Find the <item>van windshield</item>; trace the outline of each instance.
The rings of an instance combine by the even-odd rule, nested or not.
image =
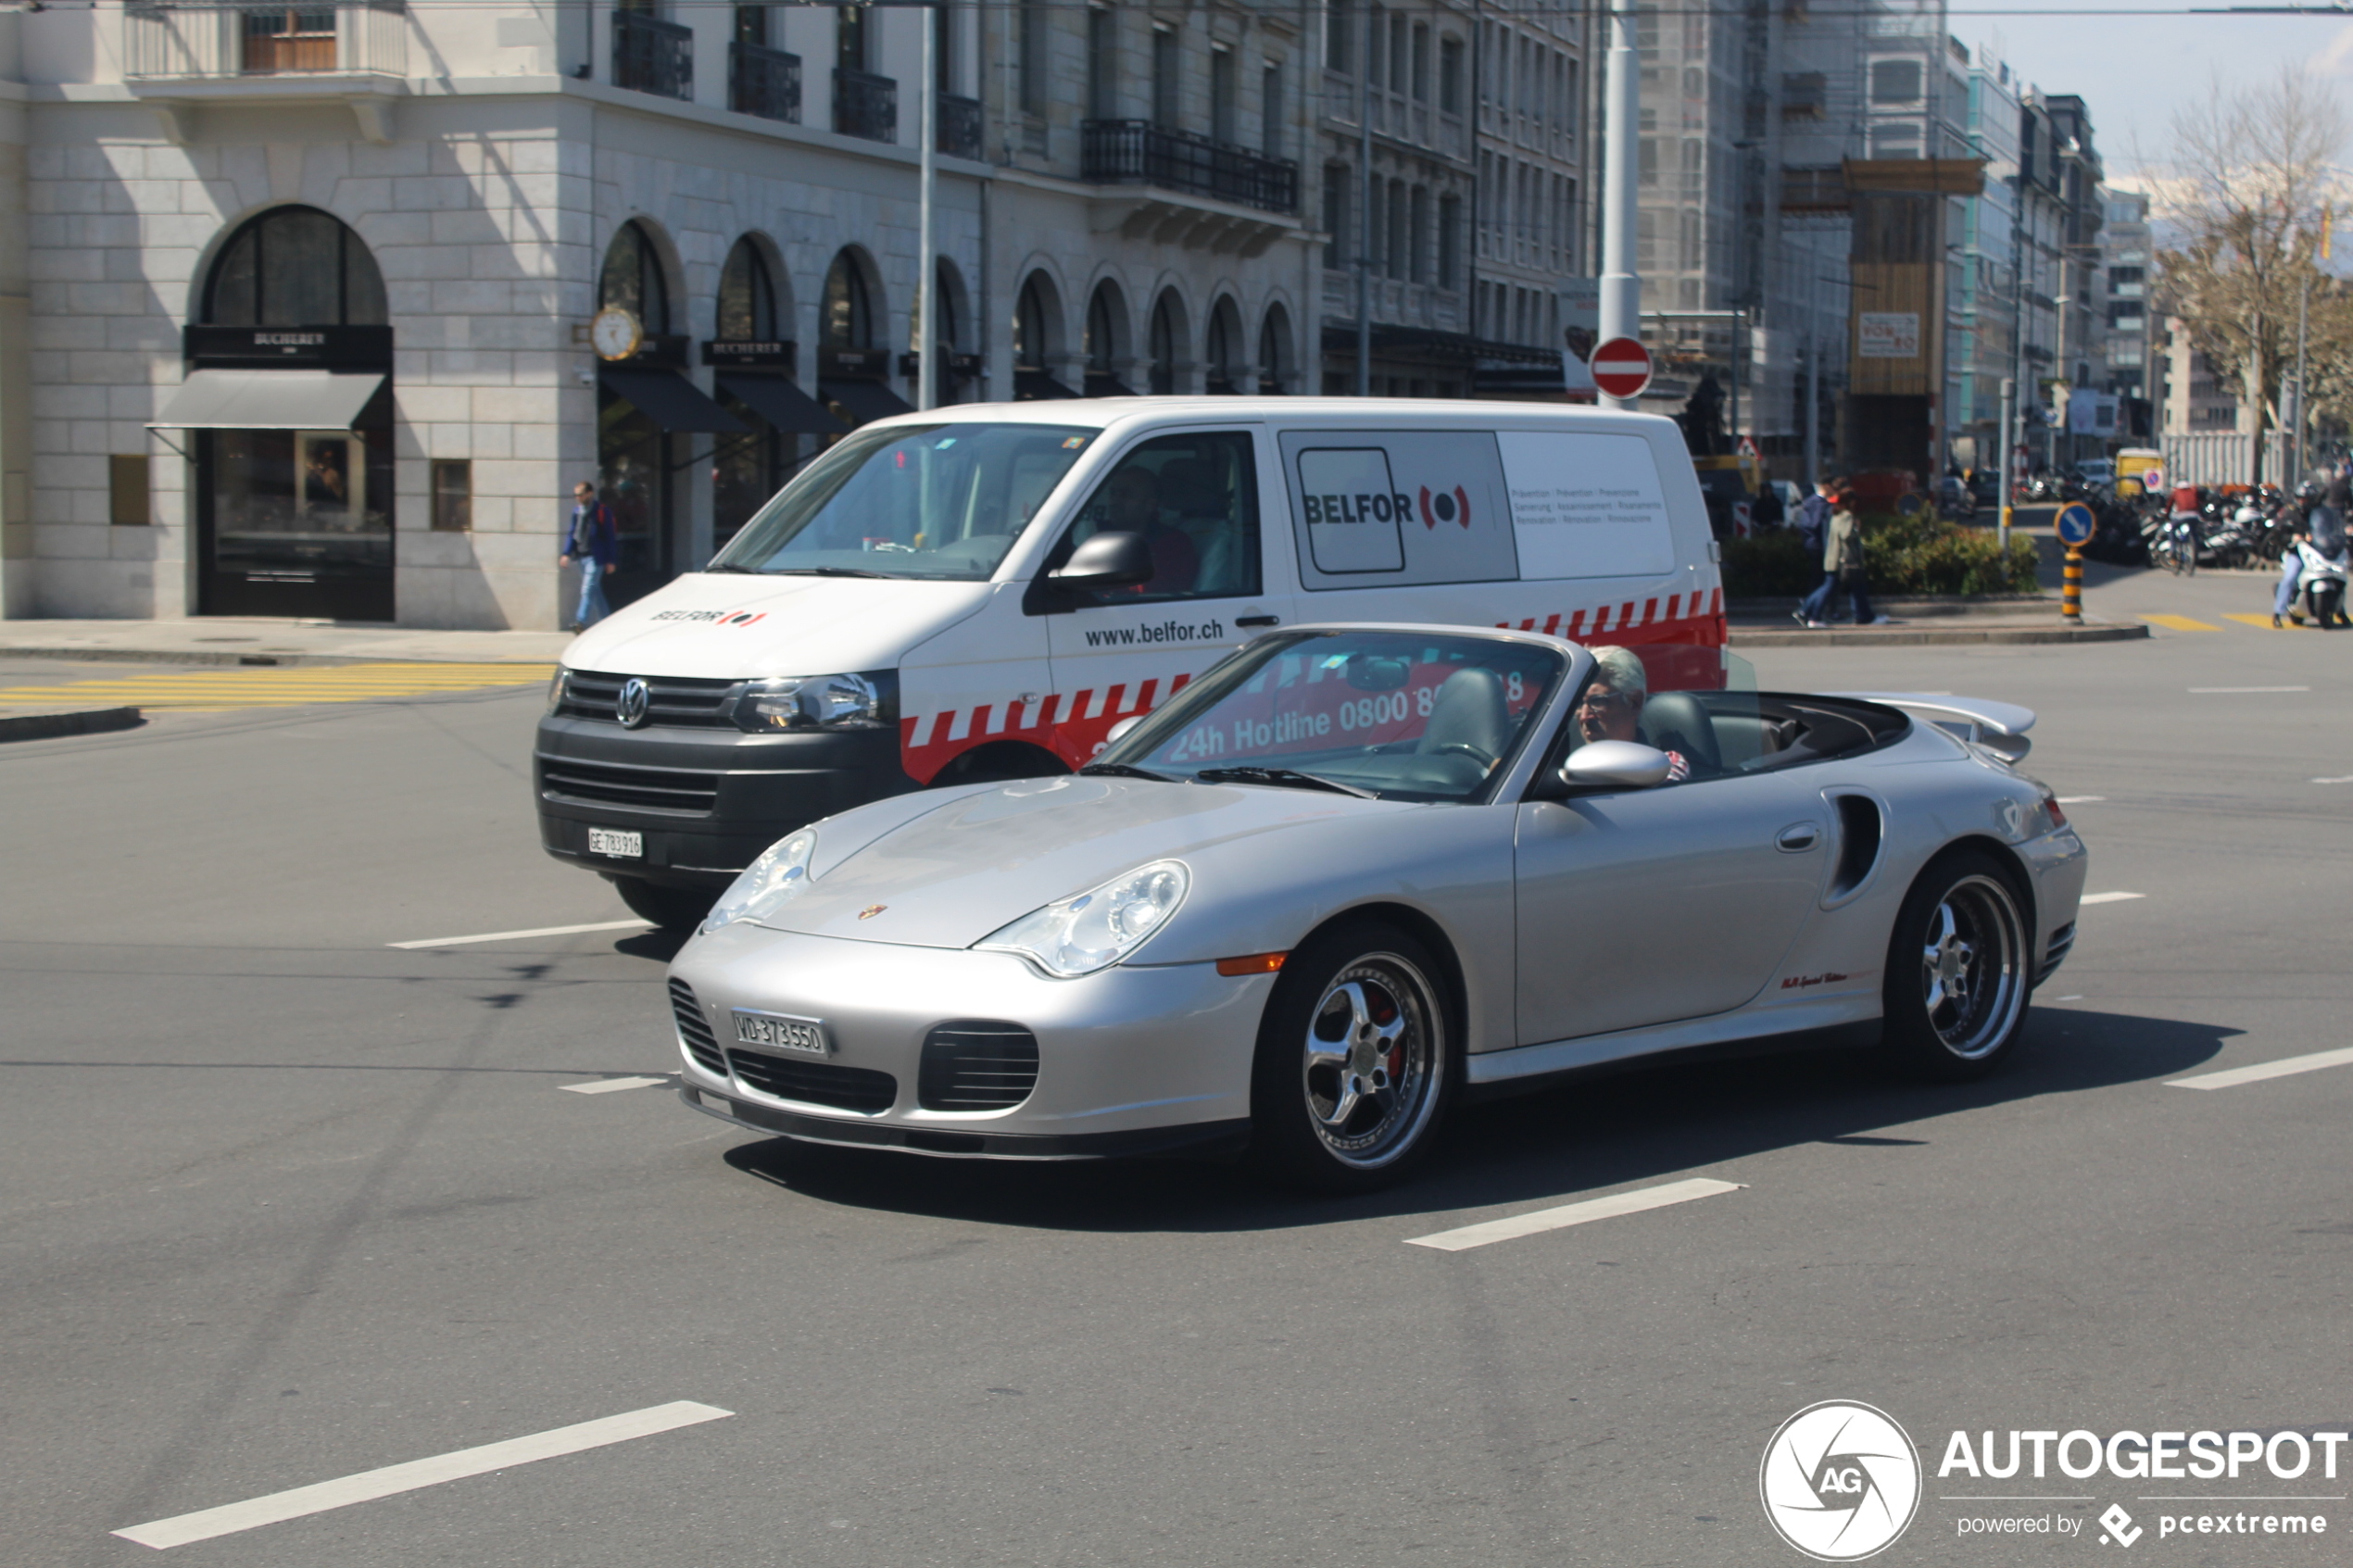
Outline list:
[[[1095,429],[1021,423],[944,422],[931,425],[898,425],[858,432],[843,439],[762,508],[706,570],[724,571],[980,581],[988,579],[1051,492],[1099,432]]]

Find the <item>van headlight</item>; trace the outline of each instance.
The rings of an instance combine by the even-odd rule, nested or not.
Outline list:
[[[570,671],[559,664],[552,677],[547,694],[547,711],[551,714],[558,712],[562,706],[568,694],[568,682]]]
[[[811,881],[808,866],[816,841],[813,830],[803,829],[774,844],[741,872],[707,915],[700,928],[706,934],[736,922],[763,920],[799,895]]]
[[[822,675],[765,678],[748,683],[735,701],[732,717],[740,728],[752,734],[814,728],[867,728],[885,722],[882,696],[875,681],[856,672]]]
[[[1189,885],[1189,871],[1181,861],[1163,860],[1145,865],[1090,889],[1046,906],[1010,923],[975,945],[981,949],[1019,953],[1052,977],[1076,979],[1121,962],[1163,926],[1182,903]]]

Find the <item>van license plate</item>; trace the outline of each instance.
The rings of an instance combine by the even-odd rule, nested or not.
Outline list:
[[[589,853],[617,858],[642,859],[644,853],[643,834],[637,830],[618,830],[590,827],[587,831]]]
[[[733,1013],[736,1038],[740,1043],[824,1058],[829,1054],[828,1044],[820,1021],[738,1010]]]

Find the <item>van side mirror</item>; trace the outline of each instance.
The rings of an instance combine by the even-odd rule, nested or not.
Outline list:
[[[1067,588],[1096,590],[1139,585],[1151,580],[1157,569],[1144,535],[1129,532],[1098,533],[1078,546],[1063,566],[1047,574],[1056,585]]]
[[[1651,788],[1666,782],[1673,765],[1665,751],[1630,741],[1604,740],[1587,743],[1570,753],[1558,771],[1562,784],[1575,787]]]

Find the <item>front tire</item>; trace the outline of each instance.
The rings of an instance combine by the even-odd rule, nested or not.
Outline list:
[[[1900,1068],[1916,1076],[1948,1082],[1982,1077],[2011,1053],[2022,1030],[2033,967],[2024,903],[2007,869],[1982,851],[1965,850],[1938,859],[1917,881],[1898,914],[1890,947],[1883,990],[1884,1040]]]
[[[610,878],[623,901],[633,912],[661,929],[680,935],[690,935],[698,928],[716,900],[716,894],[661,884],[632,877]]]
[[[1294,951],[1283,968],[1263,1020],[1252,1069],[1252,1157],[1283,1180],[1326,1193],[1371,1191],[1397,1180],[1424,1156],[1442,1118],[1455,1069],[1455,1032],[1435,959],[1423,943],[1387,922],[1364,922],[1328,932]]]

